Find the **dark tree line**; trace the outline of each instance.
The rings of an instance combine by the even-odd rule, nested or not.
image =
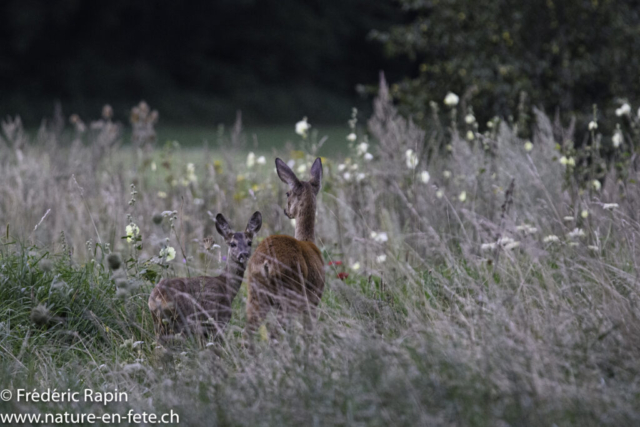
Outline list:
[[[365,0],[217,0],[213,1],[115,0],[104,2],[73,0],[6,0],[0,3],[0,85],[0,115],[19,113],[34,121],[52,111],[54,100],[60,100],[66,112],[97,113],[104,102],[112,103],[118,113],[143,98],[163,113],[163,122],[217,122],[231,119],[238,108],[255,120],[270,121],[294,120],[306,113],[317,121],[345,120],[353,104],[360,102],[355,89],[357,84],[376,83],[378,70],[383,68],[400,77],[403,66],[384,58],[380,45],[367,38],[371,28],[385,29],[404,18],[392,0],[373,1]]]

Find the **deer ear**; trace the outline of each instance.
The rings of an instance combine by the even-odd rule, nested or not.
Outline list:
[[[233,232],[228,223],[228,222],[224,216],[220,213],[216,216],[216,228],[218,232],[225,240],[229,238],[233,233]]]
[[[260,212],[256,211],[252,216],[249,221],[246,228],[245,232],[250,234],[253,235],[257,233],[261,228],[262,222],[262,216]]]
[[[321,183],[323,175],[323,172],[321,158],[317,158],[314,162],[311,168],[310,175],[311,173],[311,180],[308,182],[314,187],[316,194],[317,194],[321,188]]]
[[[285,183],[289,185],[290,189],[293,189],[299,185],[300,185],[300,182],[293,171],[289,167],[288,165],[279,158],[276,158],[275,162],[277,173],[280,179]]]

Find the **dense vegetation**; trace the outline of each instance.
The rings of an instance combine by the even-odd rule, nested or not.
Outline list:
[[[444,99],[448,91],[464,94],[464,98],[484,122],[495,114],[504,117],[516,114],[521,92],[527,93],[530,104],[553,111],[558,107],[563,113],[574,112],[590,121],[592,104],[596,103],[607,113],[602,117],[612,117],[613,110],[626,100],[634,101],[640,92],[640,83],[636,71],[640,66],[640,39],[637,32],[640,27],[640,3],[636,0],[613,1],[609,0],[538,0],[523,2],[504,0],[481,2],[470,0],[398,0],[412,22],[395,26],[389,31],[374,32],[375,37],[382,42],[387,53],[397,57],[407,57],[413,60],[415,75],[400,82],[393,89],[394,96],[401,100],[409,112],[416,113],[421,120],[429,116],[429,101]]]
[[[274,154],[285,158],[299,175],[307,174],[322,140],[310,133],[292,146],[268,152],[242,150],[243,133],[239,124],[229,132],[220,132],[217,145],[187,151],[174,142],[156,146],[153,136],[157,117],[145,103],[132,109],[133,147],[121,146],[121,129],[112,122],[110,109],[89,129],[75,116],[73,130],[52,123],[29,137],[18,120],[4,121],[0,150],[0,217],[4,229],[0,239],[0,382],[5,389],[118,390],[128,392],[130,401],[107,404],[0,402],[0,414],[47,412],[177,412],[183,425],[495,425],[620,426],[640,423],[640,321],[638,276],[640,183],[632,161],[602,163],[602,176],[595,177],[566,142],[583,138],[604,141],[596,128],[564,128],[539,111],[527,111],[537,123],[532,140],[519,139],[514,125],[494,120],[486,132],[473,132],[475,117],[457,105],[444,106],[453,117],[465,116],[464,128],[454,120],[422,130],[397,114],[384,81],[365,134],[354,117],[344,132],[350,142],[349,153],[326,156],[324,180],[318,209],[316,238],[326,262],[327,287],[316,328],[308,335],[294,325],[276,343],[262,333],[253,352],[243,343],[245,285],[234,303],[234,317],[222,343],[188,342],[164,348],[155,341],[146,302],[151,287],[161,277],[217,272],[226,249],[205,244],[205,237],[214,236],[212,215],[222,211],[236,227],[245,224],[252,211],[261,209],[265,221],[259,237],[293,230],[282,210],[285,188],[272,171]],[[628,114],[617,149],[620,154],[638,145],[637,124]],[[445,149],[431,151],[433,134]],[[177,258],[159,256],[174,247]]]

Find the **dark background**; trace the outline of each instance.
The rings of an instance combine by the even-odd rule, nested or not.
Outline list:
[[[131,107],[142,99],[160,111],[162,124],[209,126],[233,121],[236,110],[242,110],[246,123],[275,125],[294,122],[307,115],[314,124],[344,124],[354,105],[367,114],[380,70],[384,70],[400,109],[427,127],[431,101],[440,104],[448,91],[456,92],[482,123],[497,114],[502,117],[517,116],[534,105],[565,117],[576,115],[581,123],[593,119],[593,105],[598,104],[598,116],[610,116],[624,101],[634,105],[640,91],[640,0],[494,0],[486,3],[473,0],[224,0],[209,1],[113,0],[108,2],[73,0],[2,0],[0,8],[0,116],[19,113],[30,127],[38,124],[42,117],[51,115],[56,101],[60,101],[65,114],[78,113],[85,118],[96,118],[105,102],[113,105],[117,119],[124,120]],[[615,119],[601,124],[612,130],[617,124]]]
[[[232,121],[239,108],[247,120],[264,123],[292,123],[306,114],[317,122],[333,123],[347,121],[352,106],[367,108],[371,102],[357,93],[356,84],[376,84],[380,69],[398,78],[406,72],[408,61],[392,59],[382,54],[382,46],[367,36],[372,29],[384,30],[405,18],[397,4],[389,0],[218,0],[214,1],[112,0],[107,2],[72,0],[47,1],[25,0],[4,0],[0,4],[0,92],[0,115],[20,114],[27,124],[36,125],[42,117],[51,114],[56,101],[60,101],[66,116],[74,112],[96,118],[103,104],[110,103],[121,116],[142,98],[161,112],[162,123],[189,124],[213,124]]]

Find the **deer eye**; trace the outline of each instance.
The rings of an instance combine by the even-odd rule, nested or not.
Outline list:
[[[290,192],[286,192],[286,196],[289,197],[290,197]]]
[[[247,243],[249,247],[252,245],[252,241],[250,239]]]
[[[231,242],[230,244],[229,242],[229,246],[233,248],[235,248],[237,246],[235,242]]]

